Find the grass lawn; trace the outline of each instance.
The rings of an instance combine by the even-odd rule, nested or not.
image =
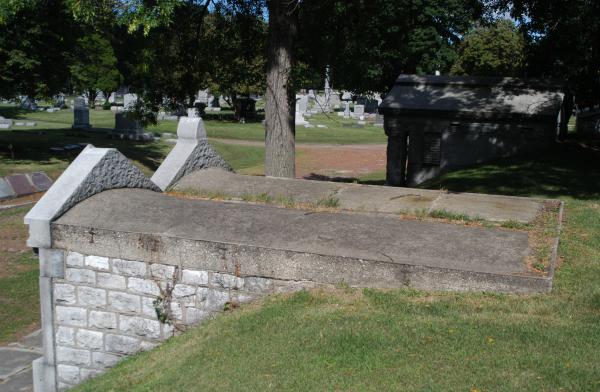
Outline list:
[[[550,294],[527,295],[427,292],[408,290],[374,290],[343,287],[328,291],[306,291],[290,295],[278,295],[222,315],[185,334],[170,340],[155,350],[128,358],[106,374],[78,387],[75,391],[104,391],[299,390],[323,390],[548,391],[600,391],[600,207],[600,173],[597,168],[600,154],[572,144],[564,144],[532,163],[525,160],[511,160],[450,173],[427,186],[455,190],[562,198],[566,203],[566,219],[559,250],[560,266],[556,272],[554,289]]]
[[[387,139],[382,128],[367,124],[363,129],[343,127],[343,124],[353,123],[348,120],[344,120],[336,115],[322,115],[311,116],[310,121],[315,125],[319,124],[327,126],[327,128],[309,128],[299,127],[296,131],[296,141],[303,143],[352,144],[373,143],[386,143]],[[209,138],[264,141],[264,125],[259,121],[242,124],[236,121],[226,120],[231,116],[224,116],[224,120],[219,120],[219,115],[210,113],[205,116],[204,121],[207,132]],[[8,105],[0,105],[0,116],[15,119],[26,119],[36,121],[38,126],[30,128],[39,130],[43,129],[70,128],[73,121],[73,110],[63,110],[53,113],[24,111],[14,106]],[[90,122],[94,128],[114,128],[114,111],[90,110]],[[176,121],[162,121],[158,125],[148,127],[148,131],[162,133],[175,133],[177,125]],[[13,127],[13,129],[30,129],[27,127]]]
[[[0,345],[16,340],[39,327],[39,317],[38,262],[30,248],[26,247],[25,243],[27,232],[22,219],[30,207],[22,207],[8,210],[0,210]]]

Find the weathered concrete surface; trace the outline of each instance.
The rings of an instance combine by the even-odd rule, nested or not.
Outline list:
[[[42,355],[42,343],[41,339],[42,335],[40,330],[24,337],[21,341],[9,344],[8,346],[0,347],[0,392],[24,392],[33,390],[33,384],[31,364],[32,360],[38,358]]]
[[[53,247],[110,257],[168,263],[219,271],[229,271],[246,276],[261,276],[279,279],[308,280],[324,283],[347,282],[352,285],[374,287],[399,287],[407,285],[419,288],[434,289],[512,291],[545,291],[551,288],[551,281],[529,271],[524,260],[529,253],[527,234],[522,232],[405,220],[389,215],[362,213],[336,213],[280,208],[264,205],[181,199],[149,191],[120,189],[102,192],[76,205],[53,224]]]
[[[0,384],[0,392],[33,392],[33,387],[32,378],[33,376],[31,368],[30,368],[15,375],[9,379],[1,383]]]
[[[161,190],[124,156],[115,149],[105,148],[98,148],[88,145],[69,166],[40,200],[28,213],[25,217],[25,222],[29,227],[29,234],[28,245],[34,247],[49,248],[51,243],[49,222],[54,219],[82,200],[106,189],[136,187],[159,191]]]
[[[542,208],[545,201],[539,199],[504,196],[458,193],[447,193],[442,191],[365,185],[307,180],[246,176],[215,169],[209,169],[194,172],[184,177],[174,186],[174,190],[179,191],[191,190],[211,192],[219,192],[235,197],[242,197],[249,194],[254,195],[265,193],[275,198],[279,197],[292,198],[298,202],[314,202],[331,197],[338,198],[340,209],[391,213],[442,210],[459,214],[465,214],[472,218],[480,218],[493,221],[508,221],[531,222]]]

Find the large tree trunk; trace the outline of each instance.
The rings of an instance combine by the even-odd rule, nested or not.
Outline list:
[[[295,178],[295,126],[294,122],[295,110],[295,93],[291,84],[290,75],[292,64],[292,58],[293,42],[296,31],[296,22],[295,15],[296,1],[284,0],[268,0],[269,20],[269,44],[267,62],[267,81],[265,115],[265,175],[269,176]]]

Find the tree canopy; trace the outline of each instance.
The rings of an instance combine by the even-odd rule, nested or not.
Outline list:
[[[121,76],[117,68],[117,60],[110,42],[97,33],[93,33],[79,38],[76,42],[71,59],[70,69],[73,87],[77,92],[84,93],[88,96],[90,105],[93,105],[98,91],[102,91],[105,95],[109,94],[117,89],[121,80]]]
[[[523,33],[518,29],[513,21],[505,19],[501,19],[487,26],[479,26],[467,33],[458,50],[458,55],[450,70],[451,74],[458,75],[487,76],[522,76],[526,65],[526,47]]]

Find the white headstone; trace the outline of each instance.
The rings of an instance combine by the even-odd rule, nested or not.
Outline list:
[[[365,108],[364,105],[362,105],[356,104],[355,106],[354,104],[353,115],[356,117],[363,116],[365,112]]]
[[[136,103],[138,99],[137,95],[135,94],[129,93],[124,95],[124,106],[125,110],[132,110]]]
[[[343,117],[346,118],[350,118],[350,102],[346,101],[343,103],[345,104],[344,113]]]
[[[295,125],[304,125],[308,124],[308,121],[305,120],[303,115],[304,113],[299,110],[299,103],[296,103],[295,121]]]
[[[194,106],[193,108],[188,108],[187,111],[187,117],[192,118],[196,118],[201,117],[198,114],[197,110]]]
[[[196,97],[196,101],[194,102],[202,103],[208,106],[209,96],[209,90],[207,89],[203,90],[199,90],[197,95]]]
[[[296,100],[297,104],[296,108],[296,112],[299,113],[303,114],[307,112],[308,108],[308,96],[306,95],[296,95]]]

